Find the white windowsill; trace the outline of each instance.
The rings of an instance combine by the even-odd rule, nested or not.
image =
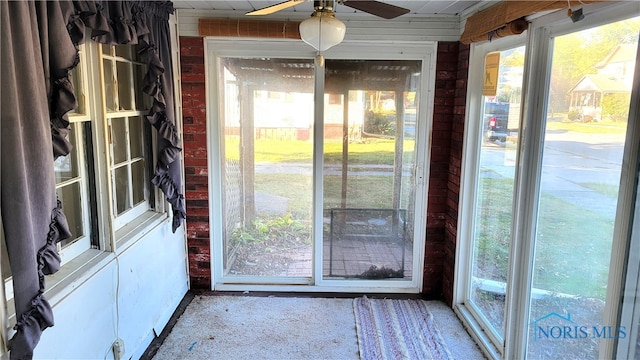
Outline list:
[[[171,219],[167,213],[160,213],[152,211],[147,211],[120,228],[115,232],[116,244],[117,244],[115,253],[118,255],[126,250],[151,231],[165,222],[170,223]]]

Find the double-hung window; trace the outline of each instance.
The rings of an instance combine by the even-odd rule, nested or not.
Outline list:
[[[158,218],[162,220],[165,207],[160,194],[151,183],[154,161],[151,148],[155,140],[146,116],[154,100],[142,90],[148,66],[140,58],[134,46],[126,45],[110,46],[89,42],[79,47],[79,65],[72,70],[71,75],[78,106],[68,113],[70,131],[67,139],[73,147],[70,153],[55,160],[53,165],[56,195],[61,202],[63,211],[67,219],[71,236],[57,244],[62,261],[62,270],[47,279],[48,291],[56,286],[59,281],[72,274],[104,251],[115,251],[120,240],[134,238],[141,233],[139,226],[152,226]],[[6,297],[9,302],[9,313],[13,312],[12,305],[13,291],[11,271],[3,238],[2,243],[2,275],[4,280]]]
[[[134,47],[130,46],[113,46],[101,45],[101,72],[104,95],[103,102],[108,143],[108,178],[109,176],[111,213],[115,230],[122,227],[153,207],[153,192],[150,182],[151,173],[149,165],[151,161],[150,154],[151,135],[150,126],[144,117],[150,106],[150,97],[141,91],[143,80],[148,67],[139,59]]]

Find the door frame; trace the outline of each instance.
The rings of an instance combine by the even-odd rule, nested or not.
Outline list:
[[[240,282],[227,283],[224,277],[221,257],[223,253],[222,184],[221,177],[217,175],[221,166],[220,147],[220,129],[218,100],[219,94],[217,61],[218,57],[265,57],[315,59],[317,52],[303,42],[289,39],[244,39],[217,37],[204,38],[205,51],[207,103],[207,141],[209,177],[209,204],[212,286],[212,290],[229,291],[335,292],[380,293],[419,293],[422,289],[424,258],[424,247],[426,240],[427,189],[428,189],[431,132],[435,86],[435,59],[438,45],[432,41],[411,42],[381,41],[376,42],[348,41],[323,53],[326,59],[352,59],[358,53],[357,60],[422,60],[422,73],[420,86],[421,100],[417,121],[416,138],[416,165],[414,169],[416,176],[414,238],[412,277],[410,281],[387,280],[383,282],[370,280],[322,280],[322,202],[317,200],[323,197],[322,182],[317,180],[322,175],[322,141],[314,141],[314,182],[313,191],[314,237],[313,273],[311,278],[267,278],[268,284],[248,278]],[[315,92],[324,88],[323,68],[316,68]],[[322,119],[323,96],[316,96],[315,117]],[[314,139],[323,139],[323,121],[315,121]]]

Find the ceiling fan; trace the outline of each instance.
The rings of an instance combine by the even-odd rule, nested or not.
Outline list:
[[[335,2],[385,19],[391,19],[400,16],[409,12],[411,10],[405,8],[373,0],[314,0],[314,11],[309,19],[302,21],[299,28],[302,40],[313,47],[320,52],[338,44],[343,41],[346,30],[345,24],[341,20],[336,19],[333,10]],[[309,0],[290,0],[246,13],[246,15],[268,15],[297,5]]]
[[[336,0],[337,3],[358,10],[386,19],[392,19],[410,12],[411,10],[379,1],[371,0]],[[308,0],[289,0],[287,1],[249,12],[245,15],[267,15],[298,5]],[[327,1],[314,1],[314,10],[333,8],[334,0]]]

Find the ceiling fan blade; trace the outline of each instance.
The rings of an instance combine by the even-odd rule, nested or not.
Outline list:
[[[295,6],[302,3],[307,0],[289,0],[284,2],[273,5],[244,14],[247,15],[266,15]]]
[[[352,8],[359,10],[381,17],[385,19],[392,19],[410,12],[410,10],[408,9],[374,0],[343,0],[338,2]]]

